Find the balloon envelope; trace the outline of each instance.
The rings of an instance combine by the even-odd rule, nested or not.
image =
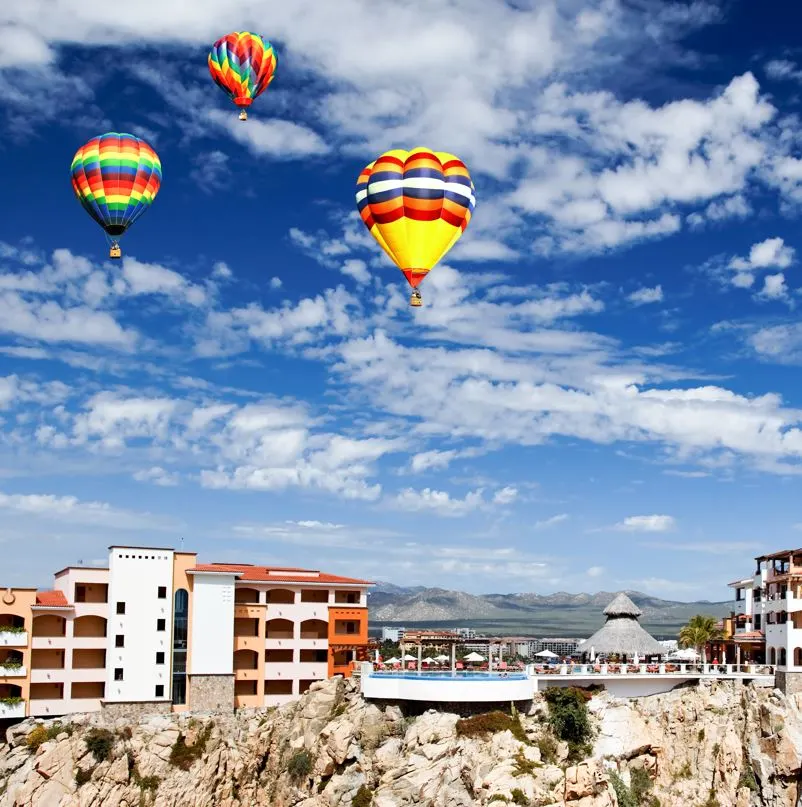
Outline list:
[[[359,211],[365,225],[386,253],[401,270],[412,287],[416,288],[461,236],[470,221],[476,203],[475,190],[466,166],[453,154],[415,147],[412,151],[398,150],[388,151],[366,167],[358,177],[356,198]]]
[[[157,154],[145,141],[131,134],[110,132],[90,140],[76,152],[71,165],[71,181],[76,197],[87,212],[110,236],[119,237],[150,207],[160,188],[162,177],[161,163]]]
[[[277,63],[277,57],[273,46],[259,35],[248,32],[234,32],[217,40],[212,47],[208,59],[209,71],[216,84],[225,91],[238,107],[249,107],[253,100],[262,93],[273,80]]]

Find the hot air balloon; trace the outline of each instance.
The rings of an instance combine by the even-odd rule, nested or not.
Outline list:
[[[277,63],[277,56],[273,46],[259,35],[247,32],[234,32],[217,40],[212,47],[208,59],[208,64],[211,75],[217,85],[226,92],[235,104],[241,108],[239,119],[243,121],[247,120],[247,107],[262,93],[273,80]]]
[[[422,297],[417,288],[429,272],[445,255],[456,242],[469,223],[475,206],[475,190],[466,166],[454,155],[418,147],[410,151],[400,150],[388,151],[366,167],[358,177],[356,199],[362,220],[382,248],[404,274],[413,290],[409,305],[417,307],[422,306]]]
[[[110,132],[90,140],[76,152],[71,165],[71,179],[74,192],[84,209],[104,230],[110,240],[110,258],[121,258],[121,251],[118,240],[141,215],[150,207],[160,188],[162,177],[161,163],[157,154],[145,141],[131,134]]]

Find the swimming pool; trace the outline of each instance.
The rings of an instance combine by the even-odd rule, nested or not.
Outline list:
[[[439,681],[469,681],[473,682],[489,680],[495,681],[516,680],[527,680],[527,675],[522,672],[506,673],[483,671],[404,671],[393,671],[389,672],[373,671],[369,676],[384,679],[397,679]]]

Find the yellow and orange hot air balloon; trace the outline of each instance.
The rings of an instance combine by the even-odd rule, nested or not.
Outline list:
[[[363,222],[383,249],[404,274],[413,290],[409,305],[421,306],[422,298],[417,288],[429,272],[445,255],[461,236],[470,221],[476,203],[474,187],[465,164],[454,155],[418,147],[410,151],[394,150],[386,152],[362,171],[357,182],[356,201]]]

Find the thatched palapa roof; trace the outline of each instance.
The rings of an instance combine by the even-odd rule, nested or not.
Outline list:
[[[631,656],[636,654],[642,656],[665,654],[666,649],[642,627],[638,620],[642,612],[623,591],[617,595],[604,611],[607,621],[603,627],[577,647],[578,653],[590,653],[591,647],[596,654],[615,654]]]

